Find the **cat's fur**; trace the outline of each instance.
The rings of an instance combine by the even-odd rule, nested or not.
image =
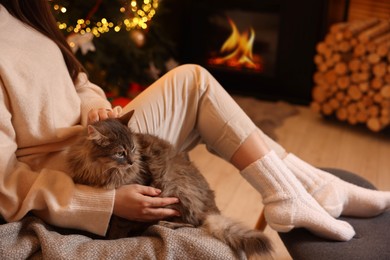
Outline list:
[[[127,126],[133,112],[132,111],[118,119],[109,119],[89,125],[88,129],[78,142],[69,149],[68,155],[71,177],[78,183],[111,189],[127,184],[139,184],[152,186],[162,190],[161,197],[179,197],[180,203],[169,206],[178,210],[182,216],[170,219],[173,228],[178,223],[190,224],[195,227],[200,227],[235,250],[243,250],[248,256],[255,255],[269,255],[272,250],[271,242],[262,232],[250,229],[220,214],[215,202],[214,193],[210,188],[206,180],[196,167],[189,160],[185,153],[178,153],[171,144],[152,135],[132,132]],[[132,228],[143,226],[144,224],[126,221],[131,224],[128,230],[135,232]],[[118,224],[111,223],[119,229],[124,230],[123,219]]]

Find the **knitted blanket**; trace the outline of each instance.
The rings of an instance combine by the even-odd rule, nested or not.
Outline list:
[[[134,260],[141,259],[216,259],[226,260],[231,259],[246,259],[243,254],[236,254],[227,246],[218,240],[211,237],[206,234],[201,229],[184,227],[174,230],[161,226],[155,225],[150,227],[142,236],[112,240],[106,240],[102,238],[94,237],[93,235],[70,230],[63,229],[51,226],[45,223],[38,218],[30,216],[18,222],[11,223],[7,223],[0,225],[0,259],[90,259],[111,259],[115,260],[124,259],[130,259]]]

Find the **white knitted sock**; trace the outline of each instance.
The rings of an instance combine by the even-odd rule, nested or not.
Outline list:
[[[328,213],[334,217],[338,217],[341,215],[345,215],[359,217],[371,217],[379,214],[390,208],[390,192],[373,190],[360,187],[345,181],[329,173],[314,167],[299,158],[293,154],[289,153],[283,160],[287,166],[294,174],[307,190]]]
[[[287,232],[294,228],[305,228],[319,236],[330,239],[342,241],[347,241],[351,239],[355,233],[352,227],[346,222],[335,219],[328,214],[307,192],[299,181],[276,154],[273,150],[262,158],[256,161],[241,171],[242,176],[263,196],[264,212],[268,224],[274,229],[279,232]]]

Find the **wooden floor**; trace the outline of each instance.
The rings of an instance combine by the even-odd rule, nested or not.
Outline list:
[[[293,153],[313,165],[321,167],[333,167],[350,171],[366,178],[380,189],[385,190],[390,190],[390,133],[373,133],[362,127],[355,127],[342,123],[330,120],[326,120],[310,111],[307,107],[299,106],[299,114],[287,119],[281,128],[277,129],[278,142],[288,151]],[[241,177],[236,169],[226,162],[208,152],[201,144],[190,153],[191,158],[204,174],[212,187],[215,191],[217,203],[224,214],[243,222],[250,226],[254,227],[262,208],[260,195]],[[291,258],[275,231],[267,227],[265,231],[272,239],[276,248],[275,260],[286,260]]]

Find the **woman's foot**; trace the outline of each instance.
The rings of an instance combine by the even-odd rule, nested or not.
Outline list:
[[[358,217],[373,217],[389,209],[390,207],[390,192],[373,190],[360,187],[345,181],[329,173],[314,167],[290,153],[283,160],[286,165],[294,174],[298,180],[302,183],[305,188],[328,213],[334,217],[339,217],[340,215],[344,215]]]
[[[329,239],[341,241],[347,241],[351,239],[355,233],[352,227],[346,222],[335,219],[327,213],[305,189],[300,182],[277,155],[272,150],[262,158],[253,163],[240,172],[244,178],[255,188],[260,192],[263,198],[265,216],[268,224],[274,229],[279,232],[287,232],[294,228],[305,228],[319,236]]]

